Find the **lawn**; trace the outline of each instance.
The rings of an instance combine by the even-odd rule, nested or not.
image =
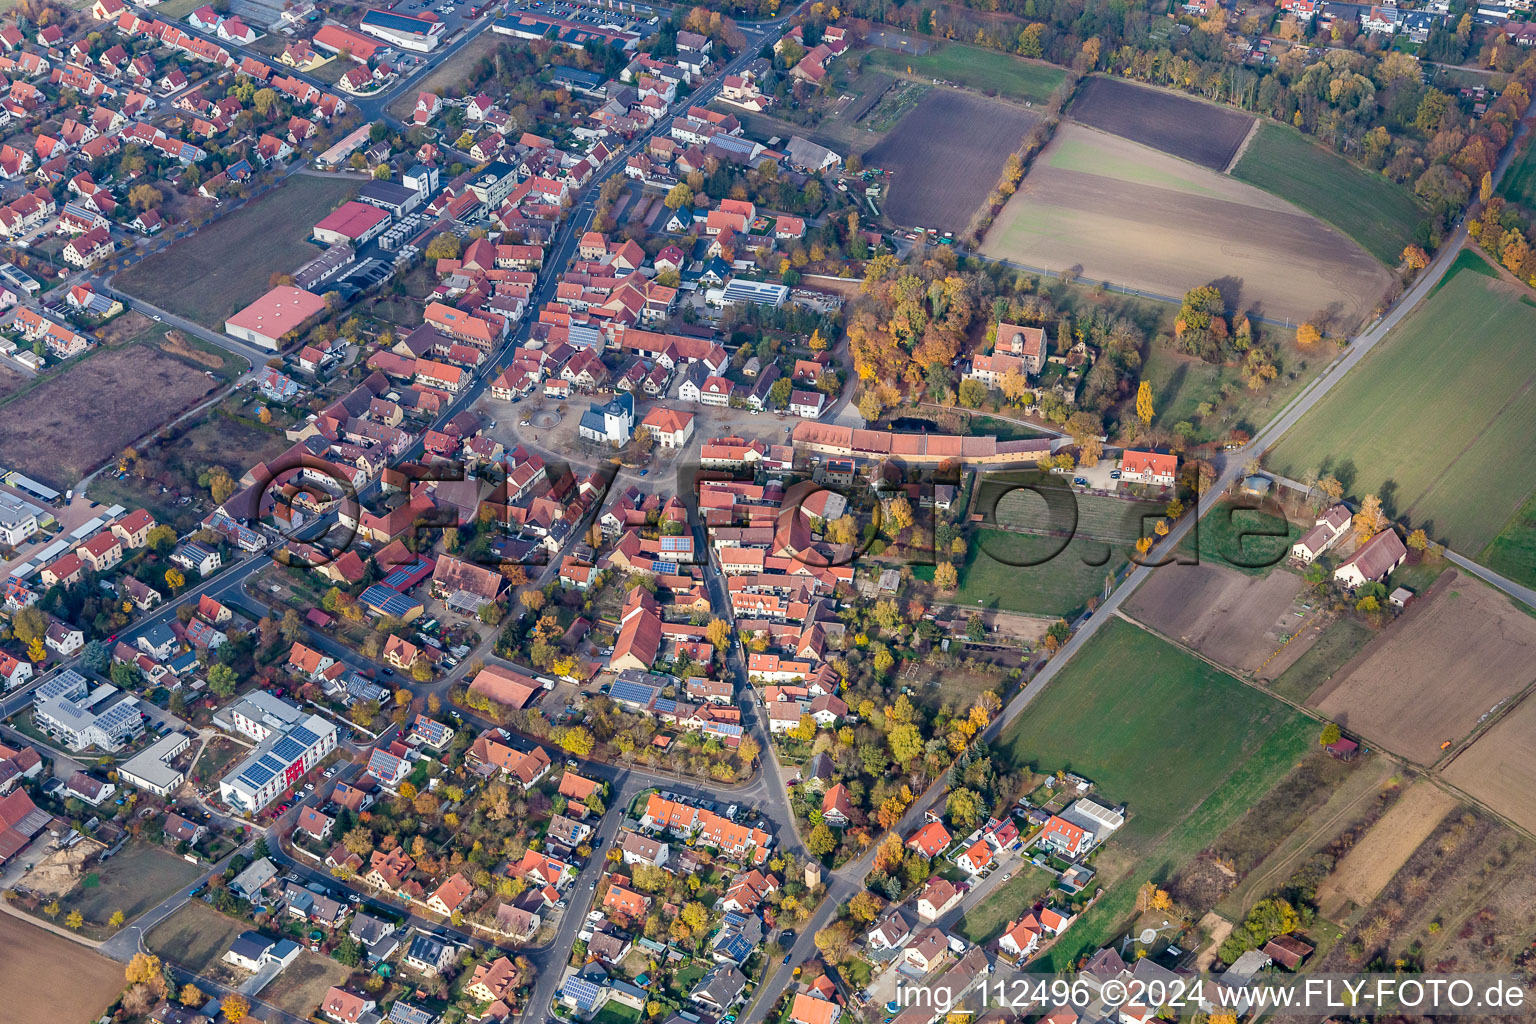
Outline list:
[[[1099,595],[1104,589],[1106,577],[1118,571],[1127,559],[1127,547],[1074,537],[1060,553],[1052,556],[1064,539],[984,529],[971,536],[966,561],[960,572],[960,586],[954,601],[957,605],[985,607],[1031,614],[1072,617],[1084,608],[1088,599]],[[932,567],[924,567],[919,577],[932,580]],[[1042,564],[1021,566],[1017,563],[1035,561]]]
[[[115,282],[131,295],[219,331],[228,317],[267,291],[272,273],[290,273],[322,251],[307,240],[313,225],[356,191],[355,180],[299,174],[255,201],[186,237],[119,274]]]
[[[1066,970],[1071,963],[1116,939],[1135,911],[1136,892],[1148,880],[1166,884],[1178,869],[1215,841],[1228,826],[1238,819],[1280,780],[1315,745],[1316,725],[1311,719],[1291,714],[1255,748],[1253,754],[1236,766],[1189,815],[1179,822],[1160,844],[1137,861],[1135,869],[1120,879],[1057,942],[1038,966],[1042,970]]]
[[[1503,532],[1502,549],[1519,551],[1533,538],[1519,513],[1536,487],[1536,465],[1507,455],[1526,448],[1536,427],[1536,309],[1522,302],[1515,288],[1477,273],[1458,272],[1412,313],[1338,386],[1328,393],[1271,451],[1266,464],[1291,478],[1332,472],[1352,498],[1378,493],[1389,513],[1467,555],[1482,551]]]
[[[641,1018],[641,1012],[637,1009],[623,1005],[615,1000],[609,1000],[592,1019],[591,1024],[638,1024]]]
[[[1523,151],[1508,169],[1501,181],[1498,194],[1508,201],[1519,205],[1530,211],[1536,211],[1536,146],[1528,139]]]
[[[1372,629],[1352,618],[1340,618],[1328,625],[1309,648],[1284,672],[1270,684],[1270,688],[1280,695],[1297,702],[1303,702],[1366,645],[1376,635]]]
[[[1286,558],[1292,546],[1302,533],[1301,528],[1280,515],[1223,503],[1217,506],[1201,520],[1180,545],[1180,553],[1185,556],[1196,555],[1201,562],[1211,562],[1252,575],[1263,575]]]
[[[955,932],[974,944],[983,945],[999,935],[1009,923],[1019,917],[1053,886],[1054,877],[1047,871],[1026,864],[1016,870],[1013,878],[996,887],[985,899],[968,910],[955,927]]]
[[[1105,800],[1127,805],[1127,823],[1111,841],[1143,856],[1268,739],[1277,728],[1298,717],[1290,709],[1189,654],[1123,620],[1114,619],[1072,659],[1060,676],[999,740],[1013,764],[1049,773],[1063,768],[1093,780]]]
[[[249,925],[221,914],[197,898],[189,901],[168,918],[153,928],[142,942],[150,951],[193,973],[202,974],[218,963],[233,941]]]
[[[982,415],[978,415],[971,418],[967,432],[973,435],[994,435],[1001,441],[1034,439],[1049,436],[1043,432],[1013,421]]]
[[[1508,578],[1527,585],[1536,586],[1536,495],[1532,495],[1478,557],[1478,561]]]
[[[128,844],[118,854],[96,866],[61,902],[64,915],[78,909],[87,923],[87,933],[104,938],[115,930],[105,927],[113,913],[121,910],[129,922],[199,876],[201,868],[147,843],[135,841]]]
[[[864,58],[867,66],[934,78],[1002,97],[1034,103],[1044,103],[1065,78],[1065,70],[1045,63],[1031,61],[992,50],[952,42],[936,44],[927,54],[917,55],[882,49],[874,49]]]
[[[1413,240],[1418,226],[1426,217],[1426,212],[1409,191],[1381,175],[1361,169],[1302,135],[1299,131],[1284,125],[1265,123],[1251,142],[1233,171],[1233,176],[1281,197],[1339,229],[1388,267],[1398,265],[1403,248]]]

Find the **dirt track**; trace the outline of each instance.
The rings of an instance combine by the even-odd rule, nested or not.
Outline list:
[[[1207,563],[1199,565],[1171,565],[1160,568],[1128,601],[1126,612],[1168,636],[1175,637],[1211,659],[1242,672],[1254,672],[1280,644],[1279,633],[1295,628],[1298,621],[1287,613],[1303,585],[1299,575],[1278,569],[1262,577],[1252,576],[1224,567]]]
[[[1223,292],[1241,308],[1298,321],[1333,313],[1341,323],[1356,324],[1374,308],[1392,281],[1386,269],[1343,235],[1267,193],[1210,170],[1081,125],[1064,122],[986,236],[981,249],[987,255],[1054,270],[1078,266],[1085,281],[1105,281],[1162,296],[1179,296],[1192,287],[1224,280]]]
[[[1466,737],[1485,713],[1536,680],[1536,620],[1515,608],[1506,597],[1462,573],[1447,573],[1361,654],[1312,697],[1312,704],[1348,731],[1357,731],[1369,741],[1422,764],[1431,764],[1441,756],[1441,742]],[[1467,662],[1468,651],[1476,652],[1475,665]]]

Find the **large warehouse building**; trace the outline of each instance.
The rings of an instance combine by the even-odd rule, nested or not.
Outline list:
[[[320,296],[296,287],[284,285],[276,287],[228,319],[225,324],[225,334],[274,350],[281,348],[283,335],[302,326],[307,321],[325,310],[325,302]]]
[[[420,52],[429,52],[445,39],[445,24],[431,15],[412,16],[390,11],[373,9],[363,15],[359,27],[362,31],[407,49]]]
[[[354,200],[345,203],[316,224],[312,233],[315,239],[326,245],[347,244],[356,248],[387,229],[391,221],[390,213],[378,206]]]

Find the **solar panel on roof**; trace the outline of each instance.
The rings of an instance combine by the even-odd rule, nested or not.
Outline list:
[[[303,755],[305,747],[290,736],[285,736],[276,743],[271,751],[273,755],[285,762],[292,763]]]
[[[293,728],[289,733],[289,737],[301,744],[306,748],[312,745],[318,740],[318,736],[304,726],[300,725]]]
[[[639,704],[649,704],[657,691],[652,687],[620,679],[613,682],[610,693],[613,700]]]
[[[662,551],[686,551],[692,549],[692,538],[687,536],[664,536],[660,537]]]
[[[653,705],[656,711],[663,714],[672,714],[676,712],[677,707],[677,703],[674,699],[657,697],[654,701]]]
[[[259,762],[249,767],[240,777],[253,788],[259,788],[272,778],[276,773]]]

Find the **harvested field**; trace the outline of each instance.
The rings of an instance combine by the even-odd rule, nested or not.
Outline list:
[[[118,349],[99,349],[61,373],[0,407],[0,437],[5,437],[6,463],[63,491],[137,438],[158,427],[212,391],[216,382],[178,359],[140,344]]]
[[[127,293],[218,331],[228,317],[267,291],[272,273],[290,273],[322,251],[307,240],[312,226],[357,190],[360,181],[342,176],[324,177],[301,172],[259,198],[117,275],[114,283]]]
[[[0,365],[0,399],[4,398],[20,387],[27,379],[18,372],[7,366]]]
[[[1159,568],[1128,602],[1127,613],[1167,636],[1174,637],[1211,659],[1245,674],[1255,672],[1282,643],[1282,634],[1294,631],[1302,620],[1297,602],[1304,586],[1300,576],[1282,570],[1255,577],[1213,564],[1195,565],[1169,565]]]
[[[894,174],[884,204],[885,216],[897,223],[957,232],[964,230],[997,181],[1008,155],[1018,149],[1037,118],[1034,114],[1014,106],[949,89],[932,89],[886,138],[863,156],[865,167],[881,167]]]
[[[1346,904],[1364,906],[1375,898],[1420,845],[1458,804],[1454,798],[1430,782],[1422,781],[1411,787],[1368,833],[1339,863],[1336,869],[1318,888],[1317,903],[1323,916],[1336,921],[1347,915]]]
[[[1441,756],[1441,742],[1466,737],[1485,713],[1536,680],[1536,620],[1515,607],[1508,598],[1461,572],[1448,572],[1328,685],[1314,695],[1312,704],[1347,730],[1411,760],[1430,765]],[[1476,652],[1476,668],[1467,665],[1467,652]]]
[[[1067,114],[1075,121],[1217,171],[1223,171],[1235,155],[1256,119],[1250,115],[1174,93],[1119,80],[1095,77],[1082,84]]]
[[[1079,125],[1063,124],[1035,163],[982,242],[984,254],[1050,270],[1077,267],[1084,281],[1107,281],[1157,296],[1176,297],[1196,286],[1218,281],[1233,307],[1291,320],[1316,319],[1353,325],[1371,312],[1392,281],[1387,271],[1342,234],[1263,191],[1139,144]]]
[[[6,994],[0,1002],[0,1024],[37,1024],[44,1021],[61,1023],[96,1020],[126,984],[121,965],[84,946],[31,925],[7,913],[0,913],[0,991]]]
[[[1443,771],[1445,778],[1524,828],[1536,831],[1536,802],[1531,798],[1536,792],[1536,702],[1527,697],[1464,750]]]
[[[292,963],[264,986],[258,994],[264,1002],[282,1011],[300,1018],[307,1018],[315,1012],[328,990],[346,980],[352,973],[350,969],[329,958],[304,950]]]

